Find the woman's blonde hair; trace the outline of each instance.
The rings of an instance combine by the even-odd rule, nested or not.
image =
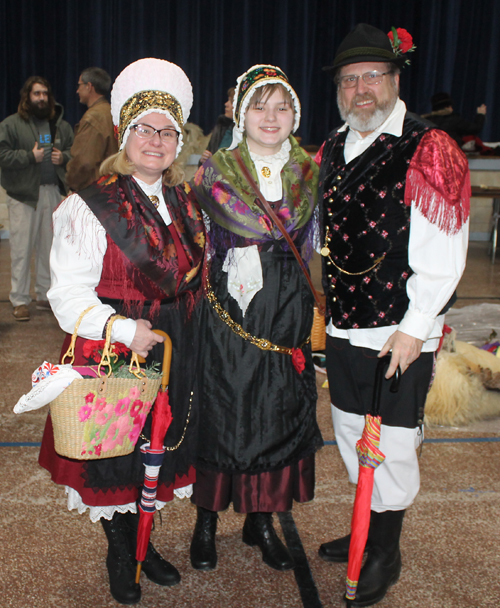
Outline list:
[[[99,172],[101,176],[116,173],[123,175],[133,175],[136,171],[136,167],[128,158],[124,147],[122,150],[107,158],[101,163]],[[163,173],[163,183],[170,187],[176,186],[183,182],[184,178],[184,170],[174,161]]]

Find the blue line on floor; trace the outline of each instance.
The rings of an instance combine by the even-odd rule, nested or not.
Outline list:
[[[495,442],[500,442],[500,437],[476,437],[472,438],[443,438],[425,439],[423,443],[472,443]],[[40,447],[42,443],[38,442],[0,442],[0,447]],[[337,442],[333,440],[326,440],[323,444],[336,446]]]
[[[294,574],[301,597],[304,608],[323,608],[319,595],[311,570],[310,566],[291,512],[280,512],[278,515],[286,542],[288,548],[295,562]]]
[[[500,442],[500,437],[483,437],[485,438],[478,437],[475,438],[442,438],[428,439],[424,439],[424,443],[472,443],[495,442]]]
[[[472,443],[495,442],[500,442],[500,437],[477,437],[473,438],[444,438],[424,439],[424,443]],[[324,445],[337,445],[336,441],[328,440],[330,441],[324,441]]]
[[[40,447],[42,443],[38,442],[0,442],[0,447]]]

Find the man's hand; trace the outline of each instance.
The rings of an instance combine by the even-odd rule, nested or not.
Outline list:
[[[37,163],[41,163],[43,159],[44,155],[44,148],[39,148],[38,146],[38,142],[35,142],[34,149],[33,147],[32,152],[35,158],[35,162]]]
[[[164,336],[161,336],[150,330],[152,326],[150,322],[144,319],[140,319],[136,321],[137,326],[135,335],[130,347],[135,352],[139,355],[145,358],[147,357],[149,351],[158,343],[164,342]]]
[[[387,379],[393,376],[399,364],[402,374],[406,371],[411,363],[415,361],[419,356],[423,345],[423,341],[397,330],[387,341],[377,356],[382,357],[392,351],[391,361],[385,376]]]
[[[477,113],[486,115],[487,111],[487,106],[484,104],[483,104],[477,108]]]
[[[62,152],[58,149],[54,147],[51,154],[51,160],[52,164],[57,165],[61,165],[63,162],[63,156]]]

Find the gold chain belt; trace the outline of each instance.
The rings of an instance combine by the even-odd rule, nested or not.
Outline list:
[[[212,289],[210,282],[207,277],[206,282],[205,292],[208,300],[219,317],[235,334],[256,346],[260,349],[266,351],[278,352],[282,354],[292,355],[294,349],[287,347],[280,346],[272,344],[269,340],[258,338],[250,334],[243,329],[242,326],[235,322],[226,310],[221,305]],[[311,336],[310,335],[304,343],[299,348],[301,349],[311,341]]]
[[[188,411],[184,428],[180,439],[175,446],[164,446],[166,451],[174,451],[178,449],[184,440],[188,425],[189,425],[192,406],[193,396],[195,392],[191,391],[189,404]],[[141,433],[139,437],[147,442],[151,441],[145,435]]]

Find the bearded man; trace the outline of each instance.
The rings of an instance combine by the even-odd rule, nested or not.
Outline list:
[[[30,292],[30,266],[32,251],[36,250],[35,268],[36,272],[35,290],[38,309],[51,311],[46,295],[50,282],[49,255],[52,242],[52,213],[67,191],[65,179],[65,167],[70,158],[70,150],[73,140],[73,132],[70,125],[62,119],[63,107],[55,102],[49,82],[44,78],[32,75],[23,86],[17,113],[10,116],[0,123],[0,153],[1,185],[6,189],[10,229],[11,271],[11,291],[9,297],[13,307],[13,314],[17,321],[27,321],[31,318],[28,306],[31,301]]]
[[[446,312],[465,266],[468,237],[470,184],[466,158],[453,140],[408,110],[399,96],[400,67],[407,61],[404,53],[414,48],[405,29],[392,38],[370,25],[360,24],[341,43],[332,66],[323,68],[333,73],[337,89],[338,108],[345,124],[331,133],[318,154],[320,169],[321,230],[324,290],[327,297],[327,367],[336,440],[351,482],[358,483],[358,462],[355,443],[362,435],[365,417],[371,407],[378,359],[391,353],[385,378],[390,379],[399,367],[401,375],[398,393],[389,392],[390,382],[382,381],[380,449],[386,460],[375,470],[366,560],[360,574],[355,599],[347,598],[351,606],[368,606],[379,602],[398,579],[402,567],[399,543],[405,510],[412,504],[420,488],[417,449],[422,440],[423,411]],[[347,562],[351,535],[322,544],[318,554],[327,561]]]

